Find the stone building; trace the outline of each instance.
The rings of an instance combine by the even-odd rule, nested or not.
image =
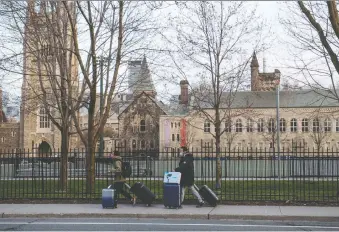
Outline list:
[[[130,93],[128,97],[129,101],[122,107],[118,117],[119,121],[119,146],[132,150],[159,150],[159,120],[160,116],[166,114],[164,109],[166,106],[161,102],[156,99],[157,92],[156,92],[150,72],[145,55],[143,60],[131,61],[129,64],[129,87]]]
[[[276,118],[276,84],[279,84],[280,72],[268,73],[260,73],[255,53],[251,63],[251,78],[252,86],[251,91],[237,92],[233,98],[231,106],[227,105],[225,100],[229,98],[227,93],[223,94],[223,106],[221,112],[231,115],[229,120],[222,122],[221,129],[222,134],[221,141],[221,149],[235,149],[244,150],[254,148],[270,151],[276,146],[277,131]],[[339,103],[330,97],[328,93],[324,92],[320,94],[310,90],[287,91],[279,91],[280,97],[280,144],[281,150],[298,151],[329,149],[339,149]],[[167,114],[160,117],[160,149],[164,151],[171,149],[178,149],[183,143],[192,148],[199,148],[210,150],[215,144],[212,136],[215,132],[214,125],[194,109],[194,105],[197,104],[184,87],[185,81],[181,83],[181,94],[180,99]],[[214,116],[214,110],[207,102],[199,102],[199,106],[203,108],[210,115]]]
[[[24,71],[23,82],[21,91],[22,99],[20,110],[20,147],[28,149],[38,148],[44,151],[48,151],[52,149],[59,149],[61,146],[61,133],[53,124],[47,113],[46,108],[44,106],[42,97],[44,93],[41,88],[41,82],[44,84],[47,97],[47,101],[52,103],[54,98],[52,92],[52,82],[51,77],[58,78],[61,72],[57,62],[56,55],[59,49],[61,50],[66,48],[60,48],[53,43],[54,39],[59,36],[65,42],[65,46],[71,50],[71,34],[64,7],[61,2],[56,2],[54,8],[49,7],[48,2],[41,1],[39,6],[35,0],[28,0],[27,19],[25,26],[24,51]],[[74,89],[78,84],[78,65],[75,55],[70,55],[70,71]],[[56,19],[62,25],[69,29],[63,34],[55,34],[56,32],[52,30],[51,25],[56,23]],[[76,146],[77,136],[72,136],[70,143],[70,147]],[[52,114],[58,119],[58,111],[50,108]],[[69,8],[72,9],[74,2],[69,2]]]
[[[14,121],[8,121],[4,111],[3,110],[2,91],[0,88],[0,150],[4,153],[9,153],[13,150],[19,148],[19,123]]]

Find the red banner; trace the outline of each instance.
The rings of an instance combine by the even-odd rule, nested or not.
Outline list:
[[[181,136],[179,137],[181,137],[181,141],[180,146],[183,147],[181,146],[185,146],[187,145],[186,142],[187,144],[186,137],[186,121],[185,119],[181,119],[181,127],[180,132]]]

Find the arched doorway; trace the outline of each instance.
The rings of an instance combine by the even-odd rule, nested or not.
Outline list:
[[[51,153],[51,149],[50,145],[45,141],[42,141],[39,146],[38,148],[38,152],[39,156],[44,157],[49,157]]]

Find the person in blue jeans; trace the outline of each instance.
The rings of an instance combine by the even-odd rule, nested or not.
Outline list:
[[[179,165],[175,170],[176,172],[180,172],[181,174],[181,179],[180,183],[181,189],[181,204],[184,200],[185,192],[186,188],[188,188],[199,202],[197,206],[199,208],[203,206],[204,202],[202,198],[194,186],[194,162],[193,154],[188,152],[188,151],[187,147],[181,147],[182,151],[180,160]]]

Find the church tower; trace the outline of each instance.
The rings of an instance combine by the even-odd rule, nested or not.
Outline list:
[[[62,92],[65,88],[59,85],[59,84],[65,76],[70,77],[72,89],[77,90],[78,86],[78,79],[77,60],[74,54],[69,52],[73,50],[72,34],[67,10],[73,15],[75,24],[75,11],[74,2],[67,2],[67,9],[64,6],[62,1],[42,1],[28,0],[24,38],[23,82],[21,90],[22,100],[20,108],[20,148],[31,149],[38,147],[44,151],[60,148],[61,144],[61,137],[60,132],[53,124],[49,117],[45,105],[51,105],[49,108],[51,114],[57,119],[61,117],[56,107],[51,107],[58,102],[56,91]]]

